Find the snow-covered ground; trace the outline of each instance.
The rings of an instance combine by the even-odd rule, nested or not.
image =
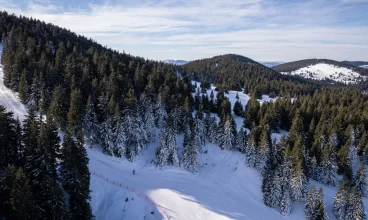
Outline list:
[[[276,66],[277,66],[284,63],[285,62],[279,61],[275,61],[277,62],[259,62],[261,63],[265,66],[270,68]]]
[[[368,65],[363,65],[359,67],[365,68],[368,68]]]
[[[318,64],[313,65],[299,69],[295,71],[289,72],[282,72],[282,74],[293,75],[297,75],[306,78],[308,78],[316,80],[320,80],[329,79],[338,82],[340,82],[348,84],[354,84],[366,79],[366,77],[362,76],[358,73],[350,69],[344,67],[340,67],[329,64],[322,63],[318,63]]]
[[[3,82],[4,80],[4,76],[3,67],[0,63],[0,103],[8,109],[12,111],[13,111],[14,115],[15,118],[19,118],[20,121],[23,121],[25,115],[27,111],[25,106],[19,101],[18,96],[18,95],[14,93],[9,89],[5,87]],[[0,58],[2,54],[2,47],[0,43]]]
[[[174,60],[170,59],[168,60],[163,60],[162,62],[169,64],[182,65],[189,63],[191,61],[179,60]]]
[[[242,219],[246,220],[281,219],[304,219],[304,205],[293,205],[291,216],[283,217],[277,210],[266,207],[263,203],[261,188],[261,178],[256,170],[245,166],[245,159],[243,154],[233,151],[223,151],[217,146],[209,143],[205,146],[207,153],[199,154],[199,160],[201,167],[199,173],[191,173],[178,167],[168,167],[158,168],[151,165],[157,143],[153,143],[148,146],[140,157],[132,163],[122,158],[116,158],[103,154],[98,146],[87,146],[91,176],[91,202],[93,213],[98,220],[139,219],[160,219],[201,220]],[[1,80],[0,89],[0,103],[20,117],[26,114],[26,107],[21,104],[16,95],[4,87]],[[335,219],[332,213],[333,198],[337,190],[336,187],[323,186],[324,190],[326,206],[330,219]],[[180,157],[182,150],[183,136],[179,135],[177,140]],[[246,94],[239,93],[240,100],[244,106],[249,99]],[[232,104],[235,100],[236,92],[229,92],[228,96]],[[282,134],[288,134],[285,130],[278,134],[272,134],[272,138],[280,138]],[[365,210],[368,210],[368,200],[364,198]],[[0,80],[3,76],[2,68],[0,65]],[[136,174],[131,174],[135,168]],[[242,122],[239,117],[237,123]],[[315,182],[311,184],[322,185]]]

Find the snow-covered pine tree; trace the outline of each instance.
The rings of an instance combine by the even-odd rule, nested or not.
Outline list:
[[[108,117],[106,121],[102,123],[102,127],[103,127],[101,134],[101,137],[102,145],[104,149],[104,151],[110,155],[118,156],[116,154],[116,126],[112,117]]]
[[[183,168],[188,170],[192,172],[195,172],[199,170],[198,156],[198,152],[193,142],[192,134],[188,125],[186,129],[185,129],[183,146],[184,150],[183,155],[180,161],[180,164]]]
[[[290,214],[291,204],[291,198],[290,194],[291,190],[290,184],[291,180],[291,169],[292,171],[291,164],[290,155],[289,151],[285,151],[282,164],[279,166],[276,172],[276,184],[280,185],[280,190],[281,194],[279,196],[279,205],[281,212],[281,214],[286,215]]]
[[[337,220],[345,220],[346,208],[348,198],[349,194],[349,183],[347,180],[343,180],[340,185],[338,190],[334,198],[333,212]]]
[[[259,172],[263,175],[265,166],[268,161],[269,155],[272,154],[271,149],[272,149],[270,137],[270,132],[269,127],[270,126],[266,125],[263,130],[259,147],[258,154],[257,168]]]
[[[317,210],[316,193],[316,187],[313,185],[309,191],[307,197],[304,210],[305,212],[305,219],[308,220],[314,220],[316,215]]]
[[[366,166],[367,164],[368,166],[368,143],[367,143],[364,148],[362,155],[362,162],[364,162]]]
[[[291,211],[291,203],[290,192],[287,190],[283,192],[282,198],[280,202],[280,213],[285,216],[286,216],[290,215]]]
[[[266,169],[266,171],[263,176],[261,190],[262,188],[263,198],[264,204],[272,208],[278,206],[279,202],[279,198],[278,198],[281,193],[281,187],[277,182],[276,178],[275,177],[275,170],[273,169]]]
[[[237,135],[236,145],[238,150],[243,153],[245,153],[247,148],[248,141],[248,137],[247,132],[242,128],[244,127],[242,127]]]
[[[366,170],[364,163],[361,163],[361,165],[355,176],[354,181],[356,189],[363,197],[367,197],[368,193],[367,190],[368,190],[367,186],[368,182]]]
[[[215,143],[216,141],[216,137],[218,126],[217,128],[216,118],[214,117],[210,117],[209,122],[209,127],[207,133],[207,138],[210,143]]]
[[[173,122],[171,116],[169,116],[168,123],[166,130],[161,130],[159,142],[159,144],[156,150],[156,157],[158,161],[158,165],[161,166],[170,165],[177,166],[179,165],[179,161],[177,153],[176,132],[173,126]]]
[[[34,76],[32,84],[30,90],[31,88],[31,91],[28,104],[32,107],[37,107],[38,104],[40,99],[41,99],[41,91],[42,87],[40,82],[38,78],[38,74],[34,74]]]
[[[156,139],[155,121],[154,113],[154,109],[152,105],[149,105],[146,110],[146,112],[144,116],[144,125],[147,135],[148,141],[151,143],[155,141]]]
[[[98,97],[98,101],[97,108],[98,106],[98,111],[99,115],[98,113],[99,118],[103,118],[101,119],[105,120],[107,116],[107,109],[108,103],[109,99],[108,101],[108,96],[104,94],[102,94]]]
[[[116,124],[116,129],[115,150],[115,155],[119,157],[126,156],[126,143],[128,138],[126,132],[124,124],[123,125],[122,120],[118,120]]]
[[[223,129],[223,133],[222,134],[218,134],[219,140],[218,138],[220,148],[224,150],[228,150],[234,147],[233,146],[233,145],[235,137],[234,136],[231,128],[231,124],[230,120],[227,120],[224,125]]]
[[[365,216],[364,207],[361,194],[357,191],[355,187],[353,187],[349,195],[348,196],[346,204],[345,217],[344,219],[355,220],[361,220],[365,219]]]
[[[99,139],[99,126],[96,113],[95,114],[95,109],[93,104],[91,96],[89,96],[87,103],[87,105],[84,117],[83,118],[82,127],[84,135],[86,135],[87,139],[93,144],[97,143]]]
[[[329,219],[327,215],[327,213],[325,207],[324,201],[323,188],[321,187],[317,195],[316,196],[317,202],[316,217],[313,219],[327,220]]]
[[[123,127],[124,127],[124,131],[126,138],[125,147],[126,145],[126,156],[129,161],[134,161],[135,158],[140,155],[142,150],[147,146],[148,141],[148,137],[145,128],[144,130],[144,125],[140,117],[136,117],[131,110],[125,110],[124,115],[121,122]]]
[[[177,153],[178,149],[177,150],[176,131],[174,127],[174,123],[172,118],[169,118],[168,121],[168,126],[166,132],[166,144],[169,150],[168,165],[179,166],[179,161]]]
[[[159,128],[163,128],[165,127],[167,122],[167,118],[168,116],[166,111],[164,107],[161,102],[158,102],[156,105],[155,118],[156,126]]]
[[[352,126],[350,124],[346,130],[347,143],[345,143],[349,145],[349,159],[352,167],[354,171],[358,169],[358,167],[356,167],[356,162],[358,159],[356,145],[356,133]]]
[[[337,168],[336,159],[332,157],[334,157],[334,151],[332,145],[328,144],[326,146],[325,144],[323,151],[322,150],[321,162],[318,171],[318,175],[316,179],[316,180],[320,181],[325,184],[329,185],[336,186],[338,181],[337,176],[338,176],[337,172]]]
[[[256,167],[256,165],[258,154],[257,148],[258,148],[257,144],[256,133],[257,128],[255,127],[251,130],[248,143],[245,153],[246,157],[246,162],[247,166],[252,167]]]
[[[166,140],[166,131],[163,129],[161,129],[159,136],[158,146],[155,153],[156,157],[158,162],[157,163],[158,166],[164,166],[168,164],[169,152],[168,145],[167,147]]]
[[[203,150],[202,148],[205,144],[205,134],[206,136],[205,126],[203,118],[203,113],[202,113],[199,111],[198,111],[193,121],[193,135],[194,141],[193,143],[199,151],[200,152],[204,151]]]
[[[308,182],[307,178],[304,173],[302,167],[303,166],[302,161],[299,161],[296,166],[294,166],[293,172],[291,180],[292,200],[297,203],[304,203],[307,196],[308,191],[307,188]]]

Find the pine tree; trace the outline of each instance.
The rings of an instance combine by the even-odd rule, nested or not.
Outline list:
[[[11,196],[11,192],[14,186],[13,185],[16,173],[16,168],[13,166],[9,165],[5,168],[0,169],[0,198],[1,196],[0,205],[0,216],[5,217],[9,216],[11,214],[10,211],[12,208],[10,201]]]
[[[280,210],[281,214],[285,216],[290,215],[291,211],[291,200],[289,191],[284,191],[280,204]]]
[[[177,154],[176,132],[175,131],[173,127],[173,123],[171,117],[169,117],[168,122],[167,128],[165,131],[161,131],[159,142],[159,144],[156,150],[156,157],[158,160],[158,165],[161,166],[169,165],[178,166],[179,164],[179,160]]]
[[[344,180],[343,180],[334,198],[334,201],[333,212],[337,220],[343,220],[345,219],[346,211],[346,207],[349,194],[349,185],[348,181]]]
[[[84,117],[83,116],[82,127],[83,133],[84,133],[89,141],[93,144],[97,143],[99,139],[100,135],[99,132],[100,130],[98,122],[97,117],[94,106],[92,100],[91,96],[89,96],[87,103],[87,105]]]
[[[357,191],[355,187],[353,187],[347,199],[346,206],[345,215],[345,219],[348,219],[361,220],[365,219],[364,207],[361,194]]]
[[[317,201],[316,212],[316,217],[313,219],[327,220],[329,219],[326,212],[325,205],[323,199],[324,198],[323,191],[322,186],[316,196]]]
[[[49,111],[51,115],[55,121],[58,127],[62,129],[65,129],[67,124],[67,113],[68,99],[66,98],[66,94],[65,89],[63,89],[60,85],[53,90],[52,96],[52,100],[50,104]]]
[[[103,129],[102,127],[101,135],[102,145],[104,149],[104,151],[110,155],[115,155],[116,157],[116,135],[117,137],[116,130],[117,129],[113,120],[112,117],[109,117],[102,125]]]
[[[269,127],[270,126],[266,125],[263,130],[259,147],[258,154],[257,169],[263,174],[266,164],[268,161],[268,159],[272,153],[271,151],[272,147],[271,144]]]
[[[156,106],[155,116],[156,126],[159,128],[163,128],[165,127],[167,122],[167,118],[168,116],[166,111],[164,107],[161,102],[158,102]]]
[[[198,156],[198,152],[195,145],[193,143],[193,135],[190,130],[189,126],[188,125],[186,129],[185,129],[183,146],[184,150],[183,155],[180,161],[180,164],[183,168],[188,170],[192,172],[195,172],[199,170]]]
[[[304,173],[302,167],[302,161],[300,161],[294,168],[291,180],[292,198],[293,201],[299,203],[304,203],[307,196],[307,192],[308,192],[307,188],[308,182],[307,178]]]
[[[235,115],[240,117],[243,116],[243,108],[240,101],[238,100],[237,100],[234,105],[233,110],[233,111]]]
[[[27,81],[27,72],[24,70],[21,75],[18,90],[19,97],[21,101],[21,102],[25,104],[28,103],[29,97],[29,89]]]
[[[156,140],[155,120],[154,115],[154,110],[152,105],[149,105],[144,116],[144,126],[147,133],[147,135],[148,141],[152,143],[153,142]]]
[[[243,153],[245,153],[247,148],[248,142],[248,136],[246,131],[244,131],[243,127],[242,127],[237,135],[236,145],[238,150]]]
[[[361,165],[355,176],[354,181],[357,192],[359,192],[363,197],[367,197],[368,194],[367,189],[368,191],[367,184],[368,186],[367,177],[366,168],[364,164],[365,163],[361,163]]]
[[[197,112],[196,115],[196,116],[193,121],[194,126],[193,127],[193,143],[200,152],[204,151],[203,150],[202,148],[205,144],[205,125],[203,119],[203,115],[201,112]]]
[[[34,219],[35,212],[33,200],[33,197],[30,185],[28,180],[23,172],[23,171],[20,167],[15,174],[15,178],[13,183],[12,185],[12,189],[10,195],[10,203],[12,208],[11,211],[11,219],[16,219],[23,220]]]
[[[70,105],[68,115],[69,129],[74,135],[81,131],[82,127],[83,111],[83,107],[82,96],[81,91],[76,89],[71,92]]]
[[[89,203],[90,197],[90,192],[89,188],[90,184],[90,174],[88,168],[88,158],[86,150],[83,145],[83,142],[81,138],[74,139],[68,131],[64,138],[63,146],[62,151],[62,160],[60,166],[61,181],[65,190],[69,195],[69,207],[70,215],[71,219],[93,219],[92,211]]]
[[[262,188],[263,198],[264,204],[272,208],[278,206],[279,200],[279,198],[278,198],[281,193],[281,189],[279,184],[278,184],[274,174],[275,173],[274,169],[267,169],[263,176],[261,190]]]
[[[336,161],[334,152],[335,153],[332,147],[333,146],[329,144],[324,147],[324,148],[322,152],[321,164],[319,168],[319,174],[317,180],[321,181],[322,183],[334,186],[336,186],[338,181],[337,178],[337,168]]]
[[[219,133],[218,136],[218,140],[220,148],[224,150],[228,150],[234,147],[233,145],[234,143],[235,138],[232,131],[231,127],[230,120],[228,120],[225,122],[222,132],[223,130],[223,133]]]
[[[252,129],[250,133],[249,140],[245,153],[246,157],[246,162],[247,166],[252,167],[256,167],[257,158],[258,158],[257,144],[256,133],[257,128],[255,126],[254,129]]]
[[[313,185],[309,191],[307,197],[305,205],[305,216],[306,220],[314,220],[315,218],[318,206],[316,196],[316,187]]]
[[[344,146],[339,150],[338,154],[339,164],[338,162],[339,168],[339,174],[345,175],[343,176],[351,181],[353,177],[353,168],[354,152],[351,152],[351,150],[354,151],[354,149],[352,149],[352,145],[350,144],[350,140],[348,140]]]

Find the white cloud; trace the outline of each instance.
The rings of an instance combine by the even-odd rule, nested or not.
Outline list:
[[[85,9],[70,10],[46,3],[32,2],[23,10],[9,5],[3,5],[0,0],[0,5],[4,8],[16,13],[34,17],[69,29],[77,33],[93,38],[102,44],[119,50],[153,59],[163,59],[170,58],[191,60],[226,53],[238,53],[259,60],[281,60],[288,61],[313,57],[335,59],[339,60],[350,59],[368,60],[367,48],[368,42],[368,30],[365,26],[341,24],[353,13],[358,13],[353,5],[339,4],[333,4],[326,0],[312,0],[304,2],[283,4],[275,1],[249,0],[236,0],[232,1],[214,0],[186,0],[169,0],[137,2],[127,2],[117,5],[102,5],[90,4]],[[346,2],[353,2],[348,0],[342,0]]]

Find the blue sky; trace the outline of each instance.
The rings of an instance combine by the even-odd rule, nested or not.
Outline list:
[[[291,61],[310,58],[326,58],[338,60],[368,60],[368,0],[231,0],[133,0],[67,0],[0,0],[0,10],[6,10],[11,13],[29,16],[64,27],[82,35],[92,38],[101,44],[118,50],[156,60],[173,59],[193,60],[228,53],[234,53],[246,56],[258,61]]]

